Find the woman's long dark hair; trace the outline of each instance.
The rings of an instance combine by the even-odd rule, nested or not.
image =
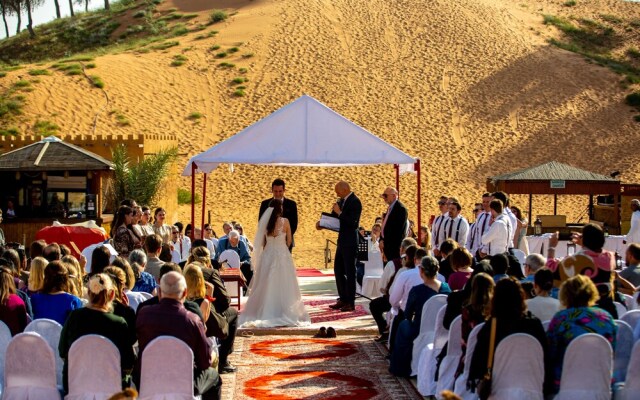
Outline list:
[[[116,232],[118,227],[125,224],[126,221],[125,216],[132,213],[132,209],[127,206],[120,206],[117,212],[112,221],[110,232],[111,237],[115,237]]]
[[[267,225],[267,235],[271,235],[275,232],[276,222],[278,217],[282,216],[283,210],[282,201],[274,199],[270,202],[269,206],[274,208]]]

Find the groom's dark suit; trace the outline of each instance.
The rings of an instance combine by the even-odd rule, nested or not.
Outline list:
[[[292,200],[285,197],[283,200],[283,217],[288,219],[290,224],[292,239],[292,244],[290,248],[290,251],[294,244],[293,237],[297,229],[298,221],[298,215],[297,206],[296,202]],[[271,199],[266,199],[261,202],[258,219],[260,219],[269,206],[269,205],[273,198],[269,198]]]
[[[334,262],[334,271],[338,293],[341,302],[350,305],[355,305],[356,283],[356,261],[358,250],[358,230],[360,218],[362,210],[362,205],[359,199],[354,193],[350,193],[345,199],[341,199],[338,203],[341,209],[341,213],[338,217],[340,221],[340,230],[338,234],[337,247]]]

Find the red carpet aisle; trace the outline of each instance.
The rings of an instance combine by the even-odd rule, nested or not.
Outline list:
[[[398,400],[421,399],[409,381],[391,376],[387,371],[388,365],[384,357],[386,351],[383,347],[371,340],[370,336],[341,336],[338,331],[338,337],[333,339],[318,339],[307,336],[257,336],[239,337],[236,341],[235,351],[231,358],[232,363],[238,367],[238,373],[231,375],[223,375],[223,400],[250,399],[289,400],[295,399],[314,400],[381,400],[391,399]]]

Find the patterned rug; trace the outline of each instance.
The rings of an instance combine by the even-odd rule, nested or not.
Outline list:
[[[325,273],[321,270],[314,268],[296,268],[296,273],[298,277],[317,277],[321,278],[328,277],[334,277],[334,273]]]
[[[237,337],[234,352],[231,356],[231,362],[239,368],[237,373],[223,375],[223,400],[255,399],[286,400],[297,399],[316,400],[381,400],[386,399],[405,400],[422,398],[408,380],[392,376],[388,371],[388,364],[384,357],[387,352],[385,348],[372,340],[370,336],[345,336],[332,339],[317,339],[306,336],[273,336]]]
[[[335,300],[324,299],[320,300],[313,300],[303,299],[305,306],[313,324],[334,321],[343,321],[368,315],[368,311],[361,305],[356,305],[355,311],[349,312],[343,312],[329,308],[329,305],[335,304]]]

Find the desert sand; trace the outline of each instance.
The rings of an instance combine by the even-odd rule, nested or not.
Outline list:
[[[206,22],[211,8],[224,8],[236,14],[211,28],[220,31],[216,36],[196,41],[197,32],[178,38],[180,45],[164,51],[128,52],[97,57],[94,73],[103,79],[110,103],[81,78],[55,74],[41,77],[42,82],[28,96],[27,119],[18,127],[25,133],[37,118],[52,120],[67,134],[90,134],[97,113],[96,133],[125,133],[176,134],[180,142],[180,171],[188,158],[227,138],[305,93],[310,95],[407,153],[423,159],[422,220],[437,212],[436,200],[442,193],[460,198],[467,217],[474,202],[479,201],[487,177],[555,160],[604,174],[620,169],[624,182],[640,182],[639,124],[633,121],[630,108],[623,104],[628,91],[619,85],[622,78],[609,70],[586,62],[584,58],[548,45],[546,39],[560,35],[554,27],[542,25],[542,14],[593,16],[606,13],[628,20],[640,18],[640,5],[616,0],[578,0],[576,7],[563,7],[561,1],[469,0],[330,0],[267,0],[239,1],[169,0],[159,7],[199,13],[187,26]],[[345,168],[303,168],[236,165],[233,173],[225,165],[209,175],[207,210],[211,210],[213,225],[220,234],[223,219],[242,222],[249,237],[253,238],[260,201],[270,195],[270,181],[279,176],[287,181],[287,196],[299,202],[300,223],[294,253],[297,265],[322,267],[325,239],[335,240],[335,234],[316,231],[314,226],[320,212],[327,211],[335,200],[334,182],[347,179],[363,201],[362,225],[369,229],[375,217],[386,209],[379,194],[395,180],[392,166]],[[415,176],[401,177],[401,197],[415,220]],[[559,212],[575,219],[586,205],[586,198],[559,198]],[[219,68],[212,45],[220,45],[222,50],[237,46],[240,50],[223,60],[237,64],[233,70]],[[234,97],[230,80],[239,75],[238,68],[247,68],[246,97]],[[551,198],[535,197],[534,214],[552,212]],[[103,110],[117,110],[128,118],[130,126],[121,126]],[[189,59],[180,67],[170,67],[173,55],[182,54]],[[190,209],[184,205],[174,219],[187,221]],[[2,87],[18,79],[18,70],[0,81]],[[205,116],[196,122],[187,119],[191,112],[201,112]],[[176,176],[185,188],[191,180]],[[526,198],[514,198],[526,210]]]

